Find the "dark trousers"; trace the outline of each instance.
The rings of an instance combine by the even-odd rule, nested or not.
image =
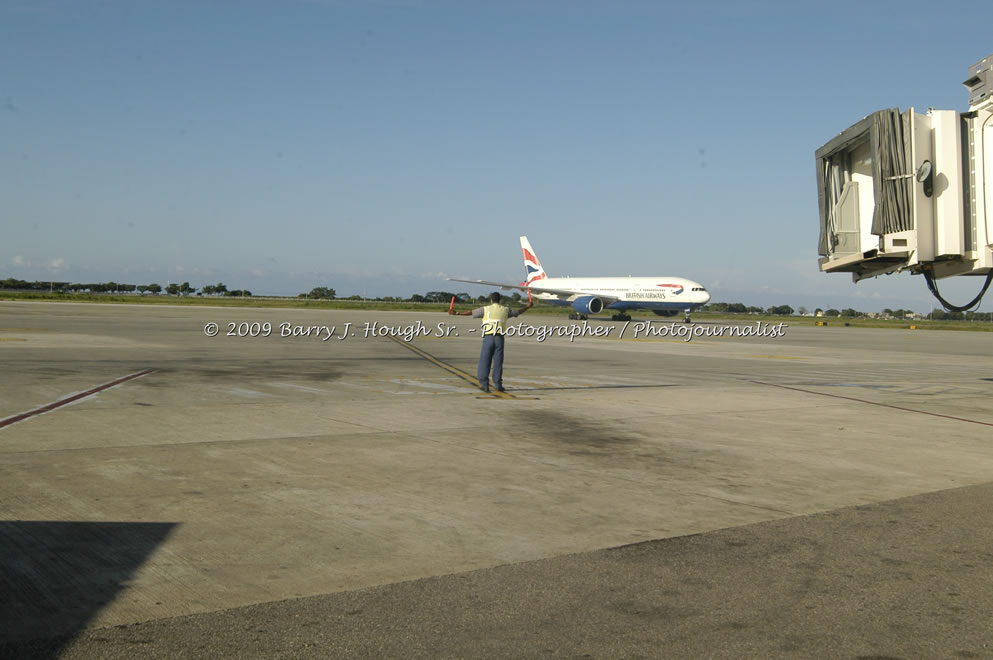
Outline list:
[[[504,354],[504,335],[498,334],[484,335],[477,373],[478,379],[481,387],[488,387],[488,383],[492,364],[492,372],[493,382],[496,387],[502,387],[502,374]]]

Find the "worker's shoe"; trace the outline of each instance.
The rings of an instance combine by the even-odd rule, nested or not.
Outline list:
[[[489,393],[489,388],[488,384],[483,384],[479,386],[481,391],[485,393]]]
[[[498,392],[505,392],[505,390],[503,386],[502,385],[499,385],[495,387]]]

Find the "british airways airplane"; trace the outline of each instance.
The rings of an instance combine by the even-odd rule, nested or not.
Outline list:
[[[615,320],[630,320],[630,316],[623,311],[633,309],[650,309],[656,314],[662,316],[672,316],[683,310],[686,322],[690,322],[691,311],[708,302],[711,296],[701,284],[684,278],[674,277],[637,277],[549,278],[541,265],[526,236],[521,236],[520,240],[526,272],[526,281],[519,284],[511,284],[479,280],[448,279],[455,281],[529,291],[533,298],[560,305],[571,305],[574,311],[569,318],[586,319],[588,314],[597,314],[606,309],[618,310],[611,318]]]

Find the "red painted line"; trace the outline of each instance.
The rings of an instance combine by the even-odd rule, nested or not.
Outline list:
[[[879,402],[875,402],[857,398],[828,393],[813,391],[797,387],[746,379],[748,382],[800,392],[874,405],[902,411],[921,414],[958,421],[988,426],[993,426],[993,423],[975,420],[921,410],[908,408]]]
[[[84,398],[121,384],[148,374],[155,370],[147,369],[109,382],[35,409],[9,417],[0,420],[0,428],[8,426],[27,419],[34,416],[46,413]]]

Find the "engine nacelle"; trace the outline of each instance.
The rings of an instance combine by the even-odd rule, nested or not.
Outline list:
[[[603,301],[599,298],[595,296],[584,296],[575,300],[572,305],[574,309],[577,313],[586,315],[591,314],[598,314],[603,310],[604,306]]]
[[[679,313],[678,310],[667,310],[653,309],[654,314],[664,317],[671,317],[676,315]]]

